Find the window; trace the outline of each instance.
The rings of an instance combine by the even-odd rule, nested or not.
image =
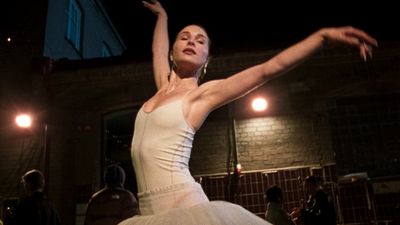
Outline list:
[[[82,14],[82,10],[76,0],[70,0],[69,3],[67,17],[68,15],[67,35],[67,39],[72,43],[75,48],[79,51],[81,46],[81,34]]]

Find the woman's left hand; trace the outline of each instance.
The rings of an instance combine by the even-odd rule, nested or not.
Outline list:
[[[344,27],[332,28],[325,28],[320,30],[321,33],[325,41],[342,43],[358,47],[360,51],[360,55],[366,62],[367,57],[372,58],[372,46],[378,47],[377,40],[365,32],[359,29],[349,26]]]

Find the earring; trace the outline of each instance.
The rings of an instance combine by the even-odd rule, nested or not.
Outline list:
[[[205,64],[205,66],[203,68],[203,77],[207,72],[207,64]]]
[[[200,75],[199,80],[200,81],[202,81],[204,79],[205,75],[207,72],[207,65],[206,63],[203,67],[202,72]]]
[[[170,70],[169,75],[171,75],[173,70],[174,70],[175,65],[174,60],[171,54],[169,58],[170,60]]]

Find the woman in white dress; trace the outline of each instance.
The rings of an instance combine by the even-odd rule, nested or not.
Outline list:
[[[157,1],[147,2],[143,0],[143,5],[150,10],[157,16],[152,45],[154,78],[158,90],[156,94],[143,104],[137,115],[132,143],[132,159],[137,178],[139,203],[141,214],[121,222],[120,225],[146,224],[180,225],[237,224],[270,224],[264,220],[238,205],[223,201],[209,201],[199,184],[195,182],[189,171],[188,164],[194,135],[211,111],[240,97],[271,79],[283,74],[302,62],[328,42],[342,43],[359,48],[361,56],[365,59],[372,56],[372,47],[377,45],[376,40],[361,30],[351,27],[327,28],[321,29],[265,62],[246,69],[224,79],[209,81],[199,86],[199,79],[207,70],[210,40],[206,32],[201,26],[191,25],[184,27],[178,34],[170,51],[167,26],[167,14],[161,4]]]

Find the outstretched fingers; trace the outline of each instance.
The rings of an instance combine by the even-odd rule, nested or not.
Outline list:
[[[378,44],[377,40],[362,30],[351,27],[347,27],[346,29],[345,27],[345,32],[346,36],[353,37],[358,39],[360,44],[362,42],[368,44],[366,45],[371,45],[377,47],[378,45]]]
[[[378,45],[377,40],[362,30],[351,27],[346,27],[344,32],[346,37],[347,37],[349,42],[358,47],[360,52],[360,56],[365,60],[363,61],[367,61],[367,58],[372,58],[372,52],[373,46],[377,47]]]

